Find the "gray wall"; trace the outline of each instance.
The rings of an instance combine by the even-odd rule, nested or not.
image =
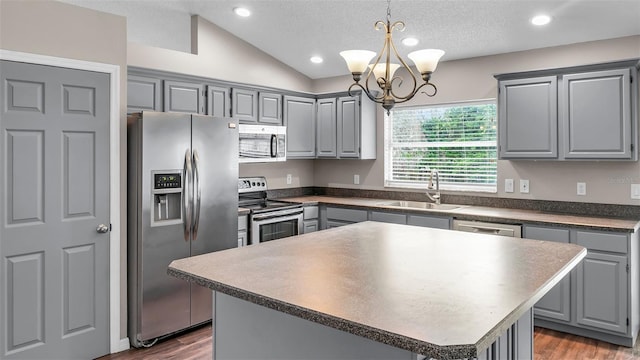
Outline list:
[[[627,59],[640,57],[640,35],[623,38],[490,56],[445,62],[441,63],[431,79],[438,87],[438,94],[433,98],[417,95],[408,105],[447,103],[468,100],[497,98],[497,84],[493,74],[579,65]],[[640,183],[640,162],[588,161],[584,162],[518,161],[498,161],[498,194],[483,193],[475,195],[531,199],[639,205],[640,200],[630,200],[630,183]],[[384,189],[383,113],[379,107],[378,112],[377,161],[337,161],[327,160],[315,161],[314,172],[314,185],[370,189]],[[329,92],[347,89],[352,80],[349,76],[315,80],[313,92]],[[530,194],[518,194],[518,179],[528,179],[530,183]],[[515,178],[516,193],[504,193],[504,178]],[[587,196],[576,196],[576,182],[587,182]],[[353,185],[353,174],[360,174],[361,186]]]
[[[120,66],[121,84],[126,84],[126,44],[127,38],[125,17],[118,16],[51,1],[32,1],[2,0],[0,4],[0,47],[5,50],[15,51],[110,64]],[[127,96],[126,86],[120,86],[120,115],[121,119],[120,134],[120,165],[121,178],[120,185],[122,192],[120,197],[121,209],[120,221],[122,234],[126,234],[126,103]],[[127,311],[126,292],[126,237],[121,238],[121,272],[120,276],[121,292],[121,338],[127,337],[126,315]]]

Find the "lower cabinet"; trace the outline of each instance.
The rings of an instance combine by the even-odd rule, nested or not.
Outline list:
[[[318,217],[319,215],[318,206],[308,206],[304,207],[303,220],[303,233],[309,233],[314,232],[319,230],[319,222]]]
[[[571,320],[570,305],[571,276],[567,275],[563,280],[554,287],[540,300],[534,305],[534,315],[545,317],[561,321],[569,322]],[[535,226],[524,226],[524,238],[543,240],[562,243],[570,243],[570,238],[569,229],[559,228],[550,228]]]
[[[238,218],[238,247],[240,247],[248,245],[248,234],[247,230],[248,216],[246,215],[239,215]]]
[[[534,306],[536,325],[579,335],[598,339],[626,346],[631,346],[640,327],[640,288],[632,280],[637,282],[640,274],[638,260],[638,233],[623,233],[585,230],[572,228],[531,226],[524,225],[524,237],[534,239],[562,242],[570,242],[586,247],[588,254],[577,267]]]
[[[320,209],[320,223],[322,229],[326,229],[350,224],[369,220],[374,221],[427,227],[436,228],[447,229],[451,228],[452,217],[415,214],[401,211],[385,211],[362,209],[344,208],[329,206],[322,206]]]

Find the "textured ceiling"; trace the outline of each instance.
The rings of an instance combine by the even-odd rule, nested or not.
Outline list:
[[[349,49],[366,49],[378,52],[383,44],[383,33],[372,28],[375,22],[386,18],[387,0],[128,0],[63,0],[69,3],[127,16],[128,20],[129,41],[146,43],[153,46],[166,47],[181,51],[189,51],[189,17],[197,14],[241,38],[311,78],[320,78],[348,74],[346,67],[338,52]],[[640,0],[392,0],[391,5],[391,21],[401,20],[406,23],[406,31],[394,33],[394,39],[402,56],[411,51],[424,48],[439,48],[445,50],[443,61],[634,35],[640,35]],[[551,24],[541,28],[530,24],[528,19],[539,13],[547,13],[553,17]],[[239,19],[231,10],[239,5],[252,10],[252,17]],[[399,42],[406,36],[417,37],[421,43],[409,50]],[[314,55],[323,56],[324,64],[312,64],[308,59]]]

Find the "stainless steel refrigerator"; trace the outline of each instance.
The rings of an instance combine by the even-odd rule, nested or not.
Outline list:
[[[129,337],[133,347],[149,346],[154,340],[207,321],[211,318],[211,290],[167,275],[167,267],[172,260],[230,248],[237,246],[237,225],[238,133],[236,120],[189,114],[144,112],[128,116],[128,299]]]

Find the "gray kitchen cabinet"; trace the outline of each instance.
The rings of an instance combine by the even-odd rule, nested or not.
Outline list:
[[[632,159],[633,138],[632,140],[631,68],[563,75],[562,106],[564,122],[564,158],[569,159],[579,159],[583,158],[596,159],[602,158],[609,159],[617,158],[622,159]]]
[[[496,75],[498,85],[499,159],[604,160],[637,160],[637,149],[638,87],[633,80],[638,74],[638,59],[625,61],[509,74]]]
[[[569,322],[571,318],[571,277],[569,273],[564,279],[550,290],[546,295],[535,304],[534,309],[534,315],[537,317],[544,317],[561,321]],[[526,225],[523,228],[523,237],[530,239],[543,240],[562,243],[570,243],[570,231],[566,228],[556,228]]]
[[[184,82],[180,81],[164,80],[164,112],[179,112],[201,114],[205,113],[203,102],[203,84]]]
[[[372,159],[376,159],[376,111],[375,104],[367,98],[359,95],[355,96],[338,97],[337,102],[337,158]]]
[[[282,116],[282,94],[259,92],[259,114],[258,123],[277,125],[282,125],[283,121]]]
[[[358,209],[327,206],[322,206],[320,209],[320,221],[321,229],[327,229],[359,222],[368,221],[368,211],[365,209]]]
[[[232,117],[237,118],[240,123],[256,124],[258,121],[258,91],[255,90],[232,88]]]
[[[156,78],[131,75],[129,75],[127,79],[127,113],[146,111],[162,111],[161,94],[161,80]]]
[[[305,206],[303,212],[303,233],[309,233],[314,232],[319,230],[319,219],[318,221],[319,214],[319,210],[318,206]]]
[[[207,115],[218,117],[231,117],[231,109],[230,88],[222,86],[207,85]]]
[[[316,125],[316,113],[315,109],[316,103],[316,99],[293,96],[284,96],[284,124],[287,128],[287,159],[310,159],[315,158],[316,154]]]
[[[239,215],[238,218],[238,247],[240,247],[248,245],[248,232],[247,228],[248,220],[248,216],[246,215]]]
[[[628,330],[629,313],[628,308],[628,278],[627,237],[623,234],[593,232],[589,231],[576,231],[576,242],[588,248],[588,255],[576,269],[576,288],[577,296],[576,301],[577,323],[582,325],[626,334]],[[622,252],[616,255],[612,252]]]
[[[401,224],[406,224],[407,218],[406,214],[399,213],[395,213],[376,211],[371,211],[369,218],[369,220],[381,222]]]
[[[336,98],[317,99],[317,115],[316,122],[317,126],[316,141],[316,156],[319,158],[335,158],[337,155],[337,149],[336,145],[337,137]]]
[[[409,214],[407,217],[407,225],[419,226],[426,227],[444,229],[451,229],[452,218],[450,217],[435,216],[427,215],[421,215]]]
[[[500,81],[499,86],[499,154],[501,159],[536,158],[554,158],[558,157],[557,140],[557,76],[552,76]]]

